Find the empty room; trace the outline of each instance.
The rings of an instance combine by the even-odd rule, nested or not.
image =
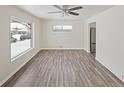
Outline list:
[[[124,87],[124,42],[123,44],[124,36],[124,5],[0,5],[0,52],[0,86],[3,87]]]

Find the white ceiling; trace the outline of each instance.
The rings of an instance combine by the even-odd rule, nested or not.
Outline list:
[[[95,15],[112,7],[114,6],[110,5],[82,5],[83,7],[83,9],[78,10],[74,11],[77,12],[81,15],[77,16],[73,16],[73,15],[63,17],[59,14],[48,14],[48,12],[56,11],[60,10],[51,5],[18,5],[20,6],[16,6],[24,10],[25,11],[26,11],[33,15],[42,19],[53,20],[60,20],[64,19],[71,20],[82,20]],[[75,5],[71,5],[68,7],[72,7]],[[77,6],[76,4],[75,6]]]

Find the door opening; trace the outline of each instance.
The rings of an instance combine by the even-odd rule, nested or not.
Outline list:
[[[95,23],[90,23],[90,53],[94,55],[95,57],[96,55],[96,23],[94,22]]]

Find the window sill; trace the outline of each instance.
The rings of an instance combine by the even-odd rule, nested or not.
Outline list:
[[[25,51],[16,56],[12,58],[11,57],[11,62],[13,62],[24,55],[30,51],[34,49],[35,48],[32,48],[28,49]]]

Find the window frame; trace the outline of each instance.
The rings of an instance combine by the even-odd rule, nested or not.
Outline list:
[[[35,29],[34,30],[35,26],[35,23],[32,22],[21,18],[20,17],[10,16],[9,21],[9,44],[10,54],[9,52],[10,56],[10,62],[14,62],[14,61],[27,53],[35,48],[35,31],[34,33]],[[30,47],[30,48],[24,51],[23,51],[17,55],[12,58],[11,57],[11,24],[12,20],[20,21],[23,22],[31,24],[31,39],[30,44],[31,42]]]

